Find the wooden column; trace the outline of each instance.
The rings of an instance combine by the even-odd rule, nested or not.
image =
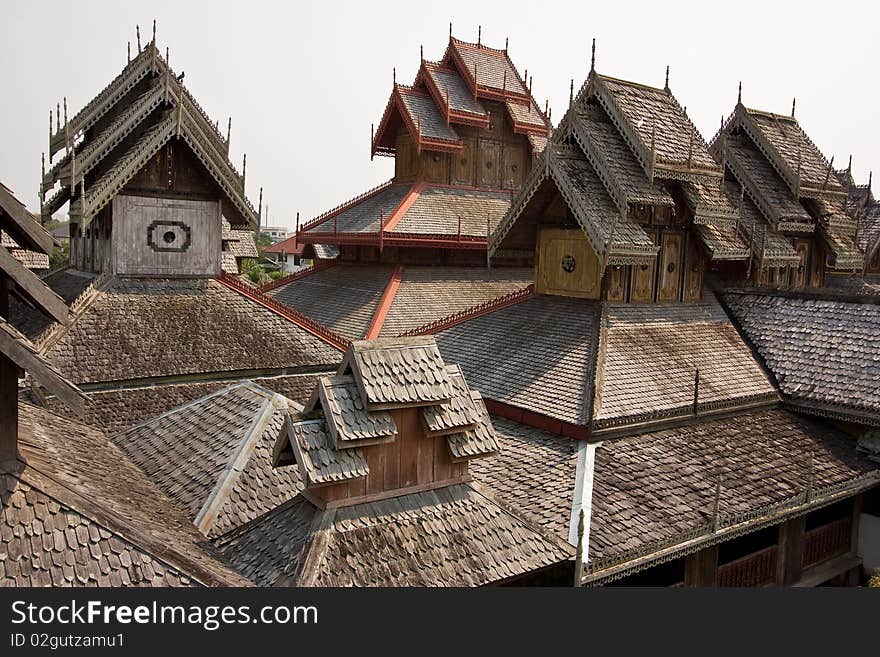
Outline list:
[[[18,425],[18,388],[19,368],[14,362],[4,355],[0,353],[0,463],[18,459],[17,441]]]
[[[802,572],[803,551],[805,528],[805,516],[799,516],[780,525],[779,532],[777,566],[777,576],[776,580],[778,585],[790,585],[799,580]]]
[[[710,587],[715,586],[716,581],[718,554],[718,546],[713,546],[688,556],[685,563],[685,576],[684,583],[685,587]]]

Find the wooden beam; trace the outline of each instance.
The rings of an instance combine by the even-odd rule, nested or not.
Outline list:
[[[51,393],[58,397],[67,407],[76,412],[83,412],[86,398],[82,391],[61,375],[47,360],[37,353],[33,345],[22,335],[4,320],[0,318],[0,353],[20,368],[31,374],[37,381]]]
[[[704,549],[687,557],[685,564],[685,576],[684,585],[687,587],[711,587],[715,586],[716,580],[718,556],[718,546],[716,545]]]
[[[69,314],[68,309],[63,300],[54,292],[35,274],[13,257],[5,247],[0,247],[0,275],[4,274],[16,284],[16,294],[22,296],[32,303],[49,317],[62,324],[67,324]]]
[[[779,526],[779,531],[777,565],[777,584],[787,586],[793,584],[801,579],[805,526],[805,516],[801,515],[786,522]]]
[[[53,251],[54,242],[51,236],[34,218],[24,205],[19,202],[4,185],[0,182],[0,228],[11,236],[22,248],[49,254]]]

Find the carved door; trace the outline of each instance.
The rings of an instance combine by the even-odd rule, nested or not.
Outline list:
[[[682,274],[681,270],[683,238],[683,234],[675,231],[665,231],[663,235],[660,257],[660,265],[658,289],[658,301],[679,301],[680,295]]]

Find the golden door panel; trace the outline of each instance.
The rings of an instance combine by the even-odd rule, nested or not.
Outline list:
[[[542,229],[539,236],[536,285],[537,293],[598,299],[600,290],[600,263],[585,235],[578,229]]]
[[[459,153],[454,153],[450,155],[452,163],[451,178],[451,183],[469,186],[475,186],[474,174],[475,168],[475,163],[476,139],[465,139],[463,142],[463,150]]]
[[[660,265],[658,291],[658,302],[679,301],[680,295],[681,269],[683,234],[666,230],[663,235],[660,256]]]
[[[500,176],[501,172],[500,162],[501,144],[496,141],[484,140],[480,139],[479,144],[478,173],[478,186],[483,187],[500,188]]]
[[[687,239],[688,243],[687,256],[685,263],[685,279],[683,297],[684,302],[697,302],[701,300],[702,296],[702,282],[704,266],[704,254],[699,240],[695,234],[691,233]]]
[[[606,299],[610,302],[624,302],[626,299],[626,291],[627,273],[630,268],[622,266],[613,266],[606,269],[605,277],[607,281],[606,286]]]

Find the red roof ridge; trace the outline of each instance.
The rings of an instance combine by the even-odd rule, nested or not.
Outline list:
[[[379,229],[383,232],[392,232],[399,222],[417,200],[426,186],[425,181],[418,181],[412,186],[407,194],[387,220]]]
[[[340,335],[300,312],[287,306],[260,290],[247,285],[235,277],[223,272],[216,280],[220,283],[259,304],[271,311],[288,320],[342,352],[346,351],[350,342],[347,338]]]
[[[534,284],[529,284],[528,286],[476,305],[464,310],[424,324],[399,334],[397,337],[428,335],[440,332],[474,318],[485,315],[516,304],[526,300],[534,295]]]
[[[388,313],[393,303],[400,285],[404,270],[401,265],[397,265],[391,275],[382,296],[378,307],[364,338],[370,340],[378,338]]]
[[[269,282],[257,287],[260,292],[266,293],[293,281],[298,280],[314,273],[319,269],[316,264],[309,267]],[[319,268],[322,271],[338,263],[329,263]]]

